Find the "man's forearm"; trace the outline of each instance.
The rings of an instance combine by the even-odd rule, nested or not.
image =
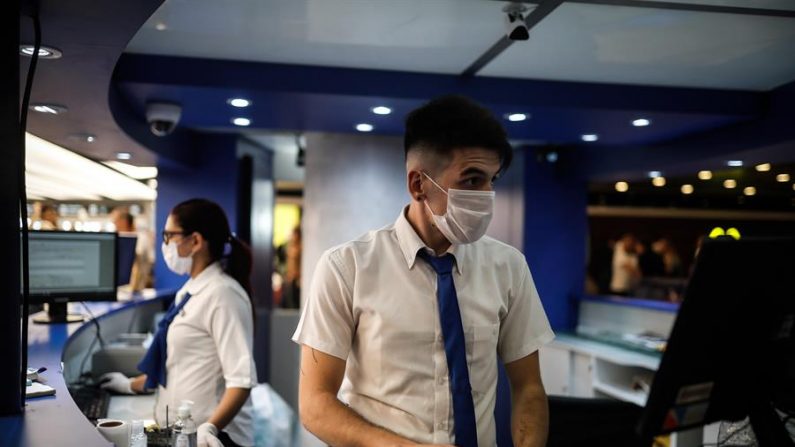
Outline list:
[[[542,387],[532,387],[528,389],[513,393],[512,398],[513,402],[512,417],[512,436],[515,447],[542,447],[546,445],[549,423],[549,417],[547,397]]]
[[[301,420],[305,427],[321,440],[334,447],[393,447],[416,444],[385,429],[375,426],[338,400],[334,395],[325,393],[314,396],[302,405],[301,412]]]

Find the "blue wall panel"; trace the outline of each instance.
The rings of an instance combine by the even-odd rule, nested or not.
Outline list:
[[[180,288],[187,279],[187,276],[178,276],[169,271],[162,258],[160,251],[162,240],[160,233],[163,229],[170,210],[177,204],[190,198],[205,198],[217,202],[225,211],[232,230],[236,232],[237,200],[237,178],[238,174],[237,157],[237,135],[214,135],[197,135],[193,142],[192,152],[196,162],[194,166],[188,167],[176,166],[172,163],[158,163],[158,196],[156,204],[157,259],[155,265],[155,284],[157,288]]]
[[[532,153],[527,153],[525,169],[525,200],[524,251],[537,288],[553,329],[557,331],[575,329],[577,300],[581,296],[584,285],[586,262],[587,218],[587,183],[573,160],[563,153],[557,163],[539,162]]]

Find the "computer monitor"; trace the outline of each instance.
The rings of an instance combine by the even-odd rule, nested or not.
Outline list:
[[[636,430],[645,445],[651,445],[652,436],[687,429],[718,421],[738,421],[749,417],[760,447],[794,446],[776,409],[789,413],[795,412],[795,239],[728,240],[707,241],[702,247],[659,368],[655,376],[648,400]]]
[[[47,303],[49,308],[46,316],[34,318],[34,322],[41,323],[73,322],[82,320],[82,316],[68,315],[66,303],[70,301],[116,301],[117,253],[117,233],[38,231],[29,231],[29,299],[30,304]]]
[[[118,242],[118,273],[116,283],[119,286],[130,284],[132,269],[135,261],[136,255],[137,236],[133,233],[119,233]]]

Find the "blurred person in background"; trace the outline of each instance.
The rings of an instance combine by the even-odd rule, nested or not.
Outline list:
[[[610,289],[612,294],[621,295],[628,295],[631,291],[639,282],[642,276],[639,264],[639,253],[641,250],[641,245],[637,238],[631,233],[626,233],[616,243],[614,247],[612,262],[612,275],[610,283]]]

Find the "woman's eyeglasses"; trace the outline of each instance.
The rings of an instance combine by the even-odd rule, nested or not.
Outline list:
[[[186,236],[188,233],[184,231],[164,231],[166,230],[162,231],[162,236],[164,243],[168,244],[172,237],[179,235]]]

